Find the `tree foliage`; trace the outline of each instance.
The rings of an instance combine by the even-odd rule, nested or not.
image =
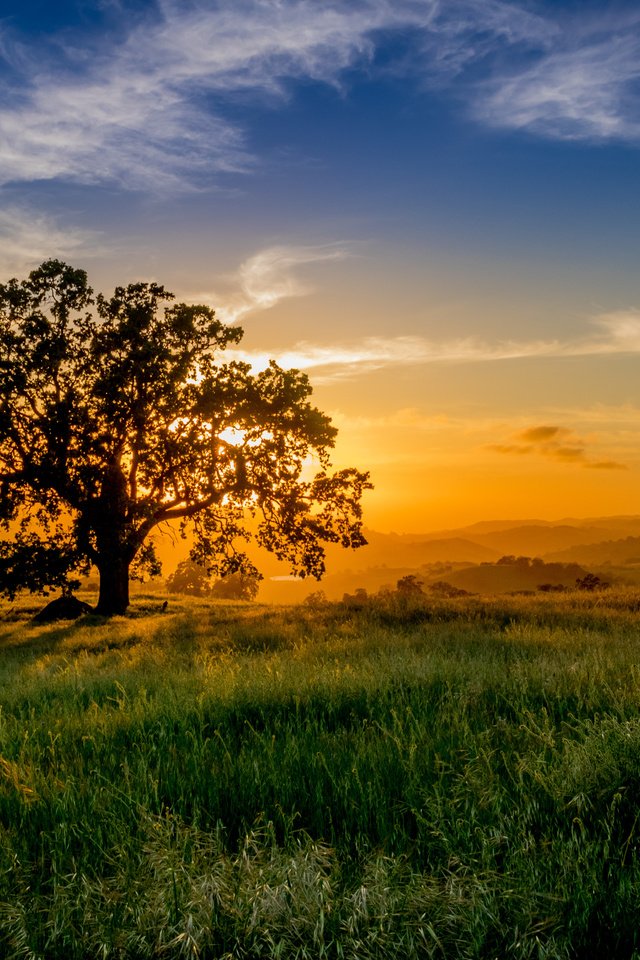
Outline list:
[[[20,588],[73,587],[75,575],[95,564],[100,574],[99,613],[121,613],[128,604],[128,579],[137,572],[159,572],[150,533],[166,521],[178,522],[193,539],[191,558],[219,577],[237,571],[258,575],[241,544],[251,536],[287,563],[294,575],[319,577],[324,573],[325,543],[356,547],[363,544],[360,500],[369,476],[353,468],[330,473],[330,452],[337,434],[328,417],[310,403],[311,389],[306,375],[271,364],[256,374],[246,362],[224,359],[224,349],[241,341],[242,329],[222,324],[208,306],[179,303],[157,283],[136,283],[116,288],[112,297],[94,296],[84,272],[55,260],[45,262],[25,279],[0,285],[0,522],[8,535],[0,544],[0,591],[11,596]],[[317,463],[317,474],[308,477],[308,463]]]

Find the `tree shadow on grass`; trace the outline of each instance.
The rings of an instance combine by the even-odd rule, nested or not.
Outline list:
[[[108,623],[108,619],[91,614],[83,616],[74,621],[58,621],[47,624],[34,623],[31,618],[24,618],[15,621],[16,628],[0,635],[0,651],[4,659],[13,657],[21,660],[35,658],[54,653],[61,644],[79,634],[82,629],[101,627]]]

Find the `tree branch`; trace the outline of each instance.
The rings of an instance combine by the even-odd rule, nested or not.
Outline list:
[[[216,504],[219,504],[224,495],[224,491],[217,491],[206,498],[181,508],[176,508],[172,505],[168,507],[164,507],[157,511],[143,523],[139,529],[137,535],[140,543],[144,541],[150,530],[161,522],[188,518]]]

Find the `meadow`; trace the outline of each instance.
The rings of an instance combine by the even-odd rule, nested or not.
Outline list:
[[[611,590],[516,597],[415,600],[390,597],[351,608],[339,603],[287,608],[178,599],[163,613],[157,598],[137,598],[128,617],[36,626],[28,620],[38,605],[3,607],[0,631],[0,956],[73,960],[88,958],[321,958],[640,958],[640,593]]]

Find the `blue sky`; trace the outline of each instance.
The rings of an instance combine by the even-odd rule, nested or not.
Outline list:
[[[560,515],[574,506],[589,513],[605,501],[612,511],[633,511],[637,486],[637,355],[640,350],[640,218],[640,9],[636,3],[544,3],[495,0],[242,0],[238,2],[15,2],[4,0],[0,25],[0,274],[20,274],[48,256],[59,256],[85,268],[100,289],[139,278],[157,278],[184,298],[205,300],[246,327],[245,351],[258,362],[268,353],[309,370],[321,404],[335,414],[342,436],[338,457],[371,461],[379,478],[370,506],[377,525],[406,526],[418,511],[424,526],[476,519],[500,508],[530,516],[527,495],[544,487],[539,512]],[[513,438],[541,424],[567,431],[579,456],[556,455],[560,444],[521,450]],[[407,494],[395,509],[389,491],[401,485]],[[463,471],[468,487],[446,479]]]

